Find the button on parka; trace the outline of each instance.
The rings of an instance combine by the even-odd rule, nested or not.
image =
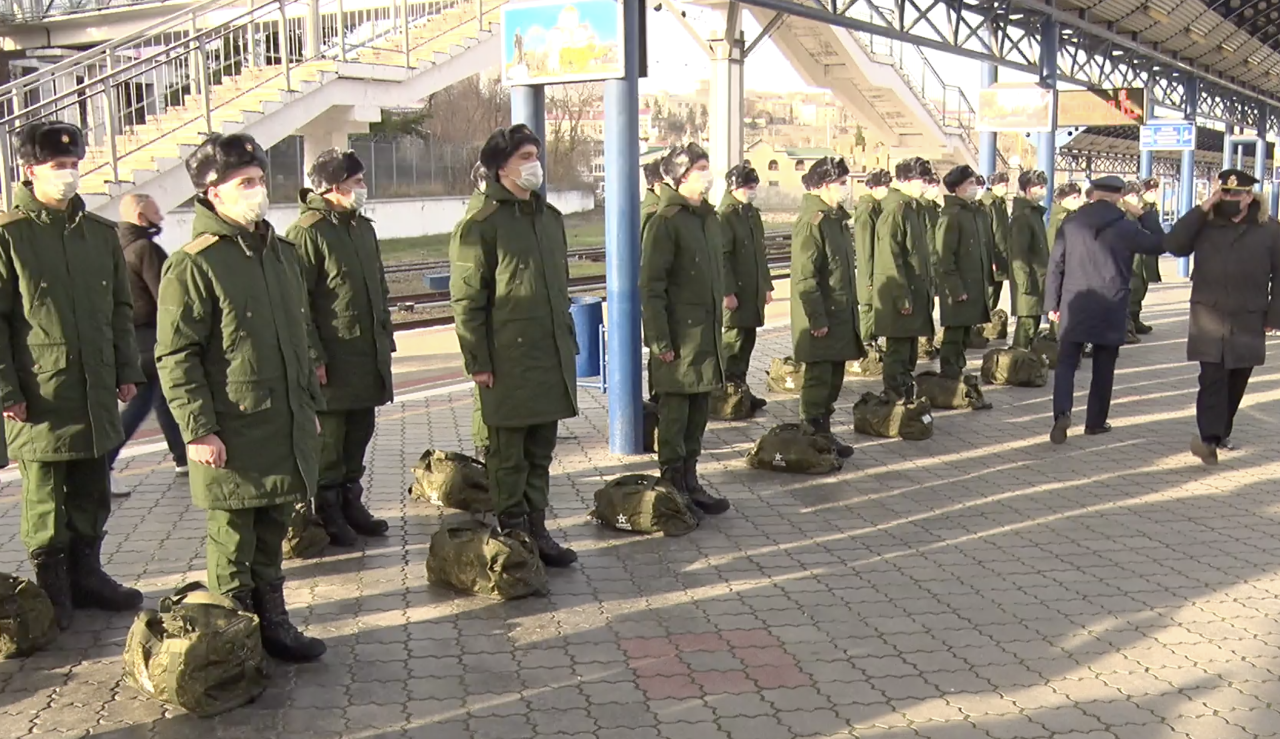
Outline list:
[[[1049,258],[1049,250],[1044,219],[1044,206],[1020,195],[1014,201],[1008,235],[1009,268],[1013,315],[1021,317],[1043,316],[1045,290]]]
[[[802,362],[844,362],[864,358],[865,350],[859,333],[858,292],[853,246],[847,222],[848,214],[841,206],[831,207],[818,195],[807,193],[802,198],[800,211],[793,226],[790,310],[795,359]],[[828,333],[821,337],[812,336],[811,331],[826,327]]]
[[[451,272],[450,287],[455,326],[467,374],[493,373],[493,388],[479,388],[484,423],[492,427],[521,427],[549,423],[577,415],[576,339],[569,310],[567,244],[562,214],[534,190],[527,201],[519,199],[498,181],[487,182],[483,205],[465,218],[455,231],[450,248]]]
[[[724,288],[726,295],[735,295],[739,305],[734,311],[724,311],[724,326],[737,328],[753,328],[763,326],[766,295],[773,290],[772,279],[767,260],[762,219],[759,210],[752,204],[740,201],[727,190],[717,213],[722,229],[721,240],[723,252]]]
[[[116,399],[119,385],[143,382],[134,335],[132,300],[126,266],[113,223],[87,212],[82,198],[74,195],[65,211],[50,210],[36,199],[28,182],[16,188],[14,209],[0,216],[0,406],[27,403],[27,421],[6,423],[8,453],[12,459],[52,462],[102,457],[125,440]]]
[[[890,338],[906,338],[928,336],[932,327],[931,305],[932,291],[931,258],[934,236],[929,232],[915,199],[893,187],[881,202],[881,213],[875,228],[876,245],[874,254],[872,284],[875,334]],[[907,307],[912,309],[908,316],[900,312]]]
[[[695,205],[666,184],[661,186],[659,210],[646,230],[642,249],[640,285],[644,336],[651,353],[652,386],[655,392],[690,394],[709,392],[723,384],[722,303],[724,293],[721,248],[721,227],[712,206],[705,200]],[[668,363],[656,358],[669,350],[675,353],[674,361]]]
[[[322,388],[326,411],[340,411],[368,408],[391,402],[393,394],[391,355],[395,347],[385,279],[379,245],[372,221],[358,212],[335,210],[320,194],[304,189],[300,194],[300,218],[286,231],[286,238],[297,246],[310,304],[309,341],[314,362],[327,366],[327,382]]]
[[[987,262],[989,233],[984,233],[985,220],[981,215],[981,206],[949,193],[944,199],[937,227],[936,239],[938,244],[937,277],[941,325],[948,327],[962,327],[990,322],[986,293],[990,285],[990,266]],[[958,299],[962,296],[967,296],[963,302]]]
[[[320,442],[316,428],[316,410],[324,405],[308,343],[309,308],[296,247],[277,236],[271,225],[263,220],[252,232],[221,218],[207,199],[196,197],[193,241],[171,255],[164,268],[159,295],[156,359],[163,392],[186,442],[215,433],[226,447],[226,465],[222,468],[191,464],[191,488],[194,504],[206,509],[231,510],[274,505],[300,500],[315,493]]]

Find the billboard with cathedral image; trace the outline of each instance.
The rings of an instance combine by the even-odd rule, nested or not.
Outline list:
[[[536,1],[504,4],[501,12],[502,58],[503,82],[509,85],[534,85],[557,84],[619,78],[624,76],[623,6],[619,0]]]

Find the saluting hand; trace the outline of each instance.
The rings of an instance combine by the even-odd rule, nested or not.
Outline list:
[[[18,422],[25,422],[27,418],[27,403],[16,403],[3,409],[3,416],[6,420]]]
[[[480,373],[474,373],[472,376],[473,381],[478,385],[489,388],[492,388],[494,384],[494,377],[492,372],[482,372]]]
[[[121,402],[126,403],[130,402],[137,394],[137,389],[135,384],[129,383],[118,386],[118,398]]]
[[[216,468],[224,468],[226,461],[226,447],[216,434],[208,434],[194,440],[187,445],[188,459],[197,463]]]
[[[1222,197],[1222,193],[1220,187],[1215,187],[1206,200],[1202,202],[1201,207],[1203,211],[1207,213],[1212,211],[1214,205],[1220,201]]]

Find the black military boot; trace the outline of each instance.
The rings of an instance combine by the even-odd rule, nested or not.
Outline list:
[[[558,543],[551,535],[546,526],[546,511],[531,511],[527,517],[530,534],[537,546],[540,558],[547,567],[565,568],[570,566],[578,560],[578,556],[574,550]]]
[[[68,557],[64,550],[50,548],[41,548],[30,552],[29,557],[35,572],[36,583],[47,595],[52,603],[57,624],[61,630],[66,630],[71,626],[73,614],[73,605],[68,567]]]
[[[702,509],[696,505],[690,496],[686,481],[686,476],[684,463],[665,466],[660,469],[660,478],[674,487],[688,508],[699,522],[703,520],[704,516]]]
[[[121,612],[135,610],[142,606],[143,596],[139,590],[123,586],[108,575],[102,568],[100,557],[102,539],[73,537],[70,550],[69,571],[71,586],[72,603],[76,609],[96,609]]]
[[[521,514],[508,512],[498,514],[497,519],[499,532],[516,531],[528,535],[532,535],[528,520],[525,514]]]
[[[327,648],[322,640],[307,636],[297,629],[290,620],[285,605],[283,587],[285,583],[282,579],[272,583],[256,584],[252,592],[253,609],[259,617],[262,644],[268,655],[286,662],[308,662],[316,660],[326,652]]]
[[[252,590],[242,590],[225,595],[236,603],[240,610],[249,613],[255,613]]]
[[[837,454],[841,458],[850,458],[854,453],[854,447],[845,443],[835,436],[831,430],[831,415],[826,415],[821,420],[824,437],[833,445]]]
[[[339,487],[322,487],[318,490],[315,502],[315,510],[329,539],[331,544],[341,547],[351,547],[356,545],[359,540],[356,533],[348,523],[343,514],[342,491]]]
[[[718,515],[724,513],[731,507],[727,499],[714,496],[697,481],[697,459],[685,459],[684,470],[685,487],[689,497],[697,508],[710,515]]]
[[[360,481],[344,484],[341,490],[341,510],[344,518],[352,530],[361,535],[372,537],[378,537],[385,536],[389,526],[387,521],[374,517],[364,505],[362,501],[364,489]]]

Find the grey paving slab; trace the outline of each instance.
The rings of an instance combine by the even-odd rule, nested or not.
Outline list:
[[[771,395],[767,414],[751,421],[711,425],[702,466],[708,487],[732,500],[734,509],[683,539],[643,538],[603,530],[586,520],[593,492],[615,474],[653,470],[653,460],[609,455],[604,396],[583,389],[580,416],[562,425],[553,477],[553,524],[582,557],[577,568],[551,574],[552,597],[506,604],[461,597],[428,587],[424,567],[429,537],[449,515],[406,497],[410,466],[426,446],[469,450],[469,393],[439,394],[381,409],[366,482],[374,510],[391,521],[390,535],[320,560],[289,563],[287,597],[295,619],[331,646],[320,664],[273,668],[272,688],[258,703],[212,720],[196,719],[141,697],[123,682],[119,655],[131,617],[83,613],[52,649],[29,659],[0,664],[0,736],[233,737],[619,737],[807,739],[811,737],[1114,737],[1126,739],[1280,736],[1280,493],[1280,371],[1258,369],[1236,426],[1241,449],[1210,470],[1189,457],[1196,368],[1183,361],[1187,284],[1175,281],[1153,289],[1145,318],[1157,331],[1121,353],[1110,434],[1048,445],[1049,389],[990,389],[990,412],[938,412],[934,439],[913,443],[854,436],[848,407],[877,380],[849,381],[835,423],[858,452],[842,472],[820,478],[748,471],[741,462],[754,439],[773,424],[797,419],[797,399]],[[203,517],[161,456],[138,456],[120,471],[136,492],[117,503],[104,553],[109,569],[145,590],[151,603],[182,582],[203,578]],[[30,574],[18,535],[19,485],[11,479],[0,486],[0,569]],[[786,327],[763,330],[752,383],[761,390],[768,359],[789,353]],[[1088,367],[1080,376],[1076,402],[1083,402]]]

